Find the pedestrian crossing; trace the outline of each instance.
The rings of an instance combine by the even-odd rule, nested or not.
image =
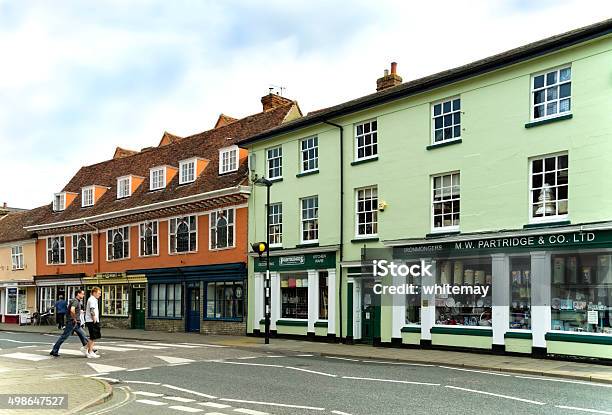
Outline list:
[[[207,401],[203,402],[198,402],[194,399],[175,396],[169,396],[164,394],[144,391],[132,391],[132,394],[136,396],[135,403],[145,406],[164,407],[172,412],[195,413],[203,413],[203,415],[223,415],[234,414],[257,415],[271,415],[267,412],[240,407],[235,408],[230,405]],[[172,402],[179,402],[183,405],[173,405]],[[213,410],[212,413],[207,411]],[[219,412],[221,410],[224,412]]]

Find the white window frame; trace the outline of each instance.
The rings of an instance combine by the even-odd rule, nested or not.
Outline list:
[[[376,118],[364,121],[354,124],[354,160],[357,161],[372,159],[378,157],[378,122]],[[359,157],[359,148],[373,147],[374,143],[373,142],[366,146],[365,144],[360,147],[358,143],[360,137],[364,137],[371,134],[376,134],[375,138],[376,152],[368,156]],[[363,131],[366,124],[370,124],[370,131],[366,133]],[[372,123],[376,123],[376,128],[374,131],[372,128]],[[362,133],[358,134],[359,127],[362,127]]]
[[[45,312],[54,306],[56,295],[56,286],[39,286],[38,289],[39,298],[38,299],[38,310],[41,314]]]
[[[194,253],[198,251],[198,222],[199,216],[195,214],[188,214],[169,218],[167,222],[168,226],[168,255],[178,255],[183,254]],[[191,220],[187,219],[187,223],[189,227],[189,234],[195,232],[195,247],[189,247],[194,248],[186,251],[172,251],[172,247],[171,238],[173,234],[176,238],[176,231],[178,227],[178,221],[192,216],[195,218],[195,230],[192,230],[189,222]],[[175,232],[171,234],[171,222],[173,221],[177,222],[174,224]],[[189,235],[189,241],[191,238]]]
[[[93,206],[95,202],[95,187],[93,186],[82,187],[81,201],[82,205],[80,206],[85,207]]]
[[[117,199],[120,199],[130,197],[132,193],[132,176],[130,175],[131,176],[126,176],[118,177],[117,180]],[[123,194],[123,188],[124,190],[123,184],[126,180],[127,182],[127,194]]]
[[[129,225],[122,226],[111,228],[105,230],[106,240],[106,244],[105,248],[106,252],[106,262],[120,261],[130,259],[131,244],[130,241],[131,226]],[[124,255],[120,258],[114,258],[114,246],[113,247],[113,258],[109,258],[109,245],[114,245],[114,243],[114,239],[116,232],[120,232],[123,237],[124,251]],[[127,256],[125,250],[125,244],[127,241]],[[111,233],[111,237],[109,237],[109,233]]]
[[[179,162],[179,184],[191,183],[195,181],[196,177],[197,162],[197,158],[190,158],[192,159],[187,159]],[[192,173],[194,177],[185,177],[185,175],[190,175],[188,174]],[[186,172],[182,171],[184,166],[186,166]],[[193,165],[193,170],[188,166],[191,164]]]
[[[128,284],[102,284],[101,289],[102,293],[99,302],[101,304],[100,311],[103,316],[109,316],[126,317],[129,315],[130,305],[130,290]],[[122,301],[122,311],[127,309],[127,313],[116,313],[116,303],[119,299]],[[113,302],[115,306],[115,313],[109,313],[106,306],[106,302]],[[110,287],[114,287],[114,297],[110,299],[107,298],[110,293]],[[118,288],[121,287],[121,294],[122,295],[118,296]],[[124,307],[124,301],[128,305]]]
[[[301,244],[311,244],[318,243],[319,239],[319,229],[320,231],[319,222],[319,207],[320,209],[318,195],[314,195],[312,196],[304,197],[299,199],[300,236],[300,240]],[[303,214],[304,209],[303,206],[303,202],[310,199],[316,199],[316,216],[312,217],[313,218],[304,219]],[[304,227],[306,223],[313,220],[316,221],[316,227],[317,239],[304,239],[304,235],[305,229]]]
[[[430,110],[431,134],[431,144],[434,145],[456,141],[461,139],[461,120],[462,116],[461,103],[461,96],[454,96],[452,97],[448,97],[431,103]],[[444,130],[447,128],[451,128],[453,137],[448,139],[444,139]],[[450,115],[451,119],[451,123],[448,127],[444,125],[444,116]],[[436,118],[441,118],[443,123],[442,127],[439,129],[436,128],[435,121]],[[436,142],[435,136],[437,130],[440,130],[443,138]],[[450,111],[444,112],[444,103],[450,103]],[[435,115],[435,107],[440,104],[440,114]],[[459,100],[459,107],[455,110],[455,101]],[[455,136],[455,127],[458,127],[459,131],[459,135]],[[458,115],[459,119],[459,123],[455,123],[455,115]]]
[[[541,223],[554,222],[566,220],[569,218],[570,207],[569,190],[569,156],[568,152],[558,152],[549,154],[536,156],[529,159],[529,196],[528,194],[529,223]],[[562,169],[568,171],[568,182],[567,186],[568,190],[568,198],[561,201],[566,200],[567,204],[567,212],[569,213],[559,215],[536,217],[533,216],[533,205],[537,203],[533,203],[533,191],[537,189],[533,189],[533,162],[537,160],[543,160],[543,173],[545,168],[544,163],[545,158],[555,158],[555,167],[554,174],[556,175],[559,170],[558,167],[558,157],[566,155],[568,159],[568,164],[566,169]],[[557,207],[559,202],[555,197],[554,202]],[[555,185],[550,187],[555,190],[559,185]],[[544,183],[544,177],[543,179],[543,185]]]
[[[533,122],[556,118],[562,116],[572,114],[573,100],[571,90],[569,96],[561,98],[559,96],[559,90],[561,85],[570,83],[570,91],[572,88],[572,83],[573,69],[571,64],[566,64],[556,67],[550,68],[546,70],[535,73],[530,76],[530,120]],[[569,111],[559,112],[559,108],[560,100],[569,99],[570,107]],[[555,101],[557,105],[557,109],[556,113],[550,115],[546,115],[547,109],[547,104]],[[543,103],[535,104],[534,95],[537,91],[544,91],[545,94]],[[554,84],[548,85],[546,83],[547,74],[556,72],[558,78]],[[556,87],[557,93],[557,98],[548,100],[546,89]],[[570,80],[560,81],[560,71],[566,69],[570,69]],[[535,106],[543,105],[545,115],[537,118],[534,115]],[[535,88],[534,85],[535,78],[539,76],[544,76],[544,86],[539,88]]]
[[[318,159],[319,159],[318,152],[318,136],[314,135],[314,136],[307,137],[300,140],[300,172],[305,173],[317,171],[319,170]],[[303,165],[314,163],[314,167],[309,169],[305,169]],[[310,142],[315,143],[312,146],[304,148],[304,143],[308,144]],[[311,158],[309,157],[311,149],[315,156]]]
[[[155,167],[150,169],[150,178],[149,176],[150,190],[152,191],[162,189],[166,187],[166,166],[161,166],[159,167]],[[162,183],[156,183],[155,178],[155,173],[158,173],[157,178]]]
[[[87,233],[73,234],[71,236],[71,260],[72,264],[91,264],[94,262],[93,253],[93,233]],[[91,261],[76,261],[75,258],[76,256],[74,251],[78,252],[78,240],[84,236],[86,241],[86,250],[91,250]],[[89,238],[89,245],[87,242],[88,236]]]
[[[11,247],[11,256],[12,270],[14,271],[19,270],[23,270],[24,268],[24,263],[23,246],[21,245],[16,245]]]
[[[266,174],[268,179],[273,180],[282,179],[283,175],[283,161],[282,146],[278,146],[272,147],[265,150],[266,154]],[[279,165],[277,169],[276,167],[272,168],[270,166],[270,160],[279,160]],[[278,169],[280,174],[279,175],[271,176],[271,171]],[[270,157],[270,152],[278,150],[278,155],[274,156],[275,157]]]
[[[219,209],[209,212],[209,250],[216,251],[235,248],[236,244],[236,208],[229,208]],[[225,217],[228,218],[231,210],[232,212],[232,221],[230,224],[229,218],[226,226],[229,228],[231,226],[232,238],[232,245],[227,244],[225,247],[216,248],[218,247],[212,247],[212,236],[213,232],[216,232],[217,228],[218,214],[225,211]],[[229,229],[226,236],[229,237]],[[217,237],[214,238],[217,240]]]
[[[432,175],[430,179],[430,204],[431,226],[432,233],[460,231],[460,225],[455,225],[435,227],[435,203],[441,203],[457,201],[459,202],[459,223],[461,223],[461,175],[459,170]],[[459,175],[459,197],[449,199],[445,201],[434,201],[435,190],[434,187],[435,179],[440,177],[443,184],[444,176],[451,176],[450,190],[452,193],[453,185],[453,175]],[[441,190],[445,188],[442,184]],[[444,220],[444,215],[441,219]]]
[[[46,265],[65,265],[66,263],[65,241],[65,237],[63,236],[50,236],[44,239],[46,239]],[[61,256],[62,250],[63,252],[63,260],[64,261],[55,263],[51,262],[50,264],[49,259],[49,252],[52,251],[52,247],[50,250],[49,244],[49,240],[54,240],[52,239],[57,239],[59,243],[60,254],[60,258]]]
[[[238,170],[239,158],[239,150],[237,145],[232,146],[219,149],[219,174],[224,174],[234,172]]]
[[[159,256],[159,220],[151,220],[149,221],[143,221],[138,224],[139,234],[139,244],[138,242],[139,250],[139,257],[146,257]],[[155,248],[155,253],[149,254],[145,254],[142,249],[143,247],[143,240],[145,237],[143,233],[144,228],[148,224],[152,224],[156,222],[155,231],[156,232],[152,232],[151,238],[155,238],[156,243],[153,245]]]
[[[271,203],[269,208],[268,213],[270,217],[269,224],[270,226],[268,230],[270,243],[270,247],[282,247],[283,228],[282,207],[282,202],[276,203]],[[272,233],[270,228],[278,226],[280,230],[277,232]],[[274,242],[273,235],[278,236],[279,242]],[[272,212],[276,209],[276,212]]]
[[[53,211],[57,212],[65,210],[66,195],[64,191],[59,193],[55,193],[54,195],[53,204]]]
[[[373,185],[355,189],[355,238],[365,238],[378,237],[378,189],[377,185]],[[375,192],[376,194],[375,198],[376,201],[373,205],[373,210],[360,212],[359,207],[359,193],[367,191],[368,189],[371,192]],[[359,233],[359,213],[368,213],[368,212],[372,213],[374,218],[373,222],[369,223],[372,227],[376,229],[376,232],[370,233]],[[370,200],[374,199],[371,195]],[[364,225],[368,225],[367,221]]]

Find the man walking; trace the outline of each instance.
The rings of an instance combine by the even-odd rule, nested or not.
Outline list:
[[[63,295],[60,295],[58,300],[55,305],[56,313],[56,320],[58,327],[58,329],[64,329],[64,325],[65,315],[67,311],[67,302],[64,298]]]
[[[100,356],[96,354],[94,350],[95,340],[101,338],[100,322],[99,317],[98,300],[101,294],[101,290],[99,287],[95,287],[91,290],[91,294],[87,302],[86,306],[85,323],[89,332],[89,340],[87,344],[87,358],[99,358]]]
[[[63,332],[53,347],[50,356],[59,357],[59,350],[62,344],[70,337],[73,332],[76,332],[82,344],[81,351],[87,357],[87,351],[85,346],[87,345],[88,341],[80,325],[80,316],[82,307],[81,302],[84,297],[84,289],[77,289],[75,292],[75,298],[69,301],[67,309],[68,318],[65,324],[65,327]]]

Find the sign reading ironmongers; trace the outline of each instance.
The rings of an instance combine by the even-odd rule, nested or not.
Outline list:
[[[270,257],[270,270],[275,271],[306,270],[307,269],[327,269],[336,267],[335,256],[335,252],[330,252],[328,253],[308,254],[298,255],[278,256]],[[265,272],[266,268],[266,257],[254,258],[255,272]]]

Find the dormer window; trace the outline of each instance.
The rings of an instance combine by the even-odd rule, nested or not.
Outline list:
[[[88,186],[90,187],[86,187],[82,188],[82,196],[81,194],[82,207],[94,206],[94,186]]]
[[[131,176],[124,176],[126,177],[121,177],[117,179],[117,198],[119,199],[129,197],[131,194]]]
[[[66,200],[65,193],[56,193],[55,195],[54,193],[53,206],[53,210],[56,212],[65,210],[65,205]]]
[[[179,171],[180,169],[179,178],[179,184],[183,184],[188,183],[195,181],[196,163],[196,159],[195,158],[187,160],[184,160],[179,163]]]
[[[150,190],[154,190],[163,189],[166,184],[166,171],[165,167],[158,167],[150,169]]]
[[[238,170],[238,148],[235,144],[234,146],[223,148],[219,150],[219,174],[229,173]]]

